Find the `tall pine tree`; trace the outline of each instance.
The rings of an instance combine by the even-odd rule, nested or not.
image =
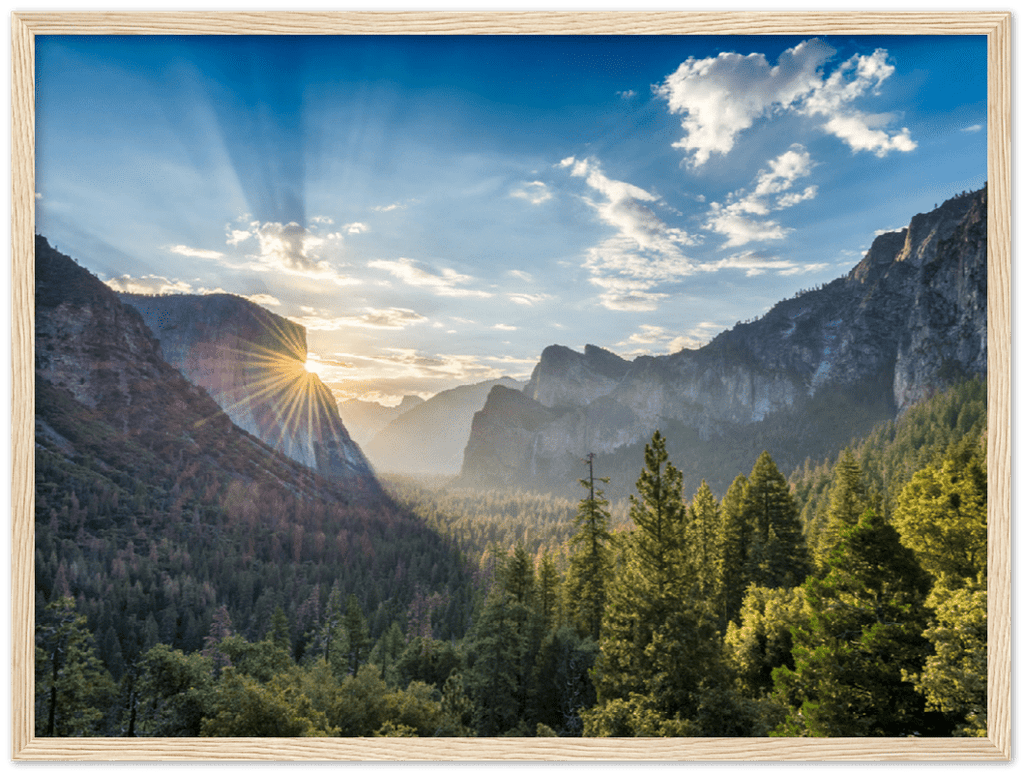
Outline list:
[[[598,637],[604,612],[612,564],[612,558],[609,543],[611,538],[608,528],[609,521],[608,502],[600,489],[596,487],[597,482],[607,483],[607,478],[594,478],[593,471],[594,454],[587,456],[589,467],[589,477],[578,481],[587,491],[587,496],[580,501],[574,523],[576,530],[569,542],[571,552],[565,587],[567,615],[582,636]]]

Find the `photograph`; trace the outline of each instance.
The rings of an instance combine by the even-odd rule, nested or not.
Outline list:
[[[807,20],[723,14],[709,21],[680,14],[478,14],[486,35],[460,14],[268,14],[265,21],[205,13],[186,15],[15,14],[14,25],[14,754],[14,759],[724,759],[1007,759],[1009,755],[1009,142],[1007,14],[945,14],[930,25],[897,15]]]

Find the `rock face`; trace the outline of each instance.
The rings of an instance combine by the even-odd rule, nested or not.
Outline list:
[[[163,359],[160,346],[136,310],[122,303],[114,292],[69,257],[54,250],[42,236],[36,236],[35,354],[37,444],[47,445],[74,459],[82,453],[55,429],[55,425],[83,423],[81,435],[97,448],[105,449],[102,427],[110,427],[139,450],[138,465],[154,469],[199,467],[250,482],[276,482],[292,491],[316,492],[323,480],[236,426],[206,391],[188,381],[182,374]],[[376,495],[380,490],[373,478],[370,485],[348,489],[346,494]]]
[[[545,349],[521,397],[495,390],[475,420],[462,471],[464,483],[486,486],[507,484],[551,488],[557,476],[574,480],[577,460],[588,452],[607,455],[642,444],[657,430],[671,423],[707,443],[776,422],[776,442],[797,456],[808,433],[826,434],[843,406],[874,400],[873,410],[864,412],[865,421],[891,417],[958,379],[987,372],[987,189],[951,199],[932,212],[914,217],[906,230],[878,235],[864,259],[846,275],[820,288],[780,302],[761,318],[724,332],[701,349],[627,361],[592,345],[581,354],[557,345]]]
[[[362,486],[375,479],[368,462],[343,425],[333,395],[317,376],[304,370],[307,352],[305,329],[240,297],[224,294],[200,296],[144,296],[124,294],[121,300],[136,310],[160,343],[164,358],[194,384],[204,388],[236,425],[298,462],[328,478]]]
[[[473,417],[483,406],[490,391],[498,387],[519,389],[523,384],[508,377],[472,385],[466,385],[443,391],[403,412],[381,431],[365,446],[366,452],[375,468],[382,471],[413,475],[454,475],[460,472],[467,440],[470,436]]]

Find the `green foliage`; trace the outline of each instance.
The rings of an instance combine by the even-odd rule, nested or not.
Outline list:
[[[940,711],[955,721],[955,735],[987,737],[987,589],[983,581],[969,580],[963,585],[954,589],[940,583],[933,591],[927,604],[935,613],[935,620],[924,633],[924,637],[931,642],[934,652],[928,656],[920,673],[908,676],[918,690],[926,698],[928,708]]]
[[[607,586],[610,578],[611,564],[608,502],[604,498],[602,490],[597,488],[592,474],[593,456],[587,459],[591,466],[591,477],[578,481],[589,493],[579,503],[577,514],[573,521],[576,531],[569,540],[570,557],[566,581],[566,604],[568,616],[582,635],[598,638],[607,597]],[[596,479],[604,483],[608,479]]]
[[[159,644],[148,650],[140,662],[140,677],[138,687],[137,719],[133,730],[140,736],[178,737],[199,736],[202,728],[201,720],[210,701],[213,684],[212,662],[199,654],[187,654],[163,644]]]
[[[73,598],[63,597],[46,606],[36,625],[36,659],[35,697],[36,730],[38,735],[67,737],[93,735],[100,732],[115,693],[114,683],[96,655],[85,617],[77,612]]]
[[[809,559],[796,506],[787,483],[766,450],[759,457],[752,470],[744,491],[742,518],[745,523],[751,525],[750,545],[746,561],[746,580],[772,588],[796,586],[802,583],[810,567]]]
[[[793,669],[792,650],[792,629],[808,626],[803,587],[774,589],[751,585],[745,595],[738,622],[730,622],[725,638],[725,656],[736,677],[737,686],[746,697],[759,698],[771,693],[773,687],[772,672],[783,665]]]
[[[897,736],[921,731],[924,727],[924,701],[902,675],[919,671],[928,650],[923,636],[928,616],[923,604],[932,583],[909,549],[902,545],[895,530],[869,509],[856,526],[848,530],[829,557],[827,574],[822,578],[810,577],[804,585],[810,616],[806,624],[794,629],[793,670],[783,665],[775,671],[776,698],[790,708],[790,714],[777,732],[786,735],[831,736]]]
[[[985,445],[962,442],[957,444],[944,456],[915,473],[900,494],[893,520],[904,544],[913,550],[924,568],[937,577],[949,576],[949,583],[985,575],[987,559],[987,478]]]
[[[818,568],[824,568],[831,551],[840,540],[844,531],[855,525],[868,506],[867,499],[863,484],[860,466],[848,447],[843,452],[834,470],[828,510],[822,519],[816,519],[808,524],[808,530]]]
[[[224,670],[212,696],[207,715],[202,719],[201,736],[264,737],[304,737],[333,735],[335,731],[322,711],[316,709],[308,695],[296,688],[288,673],[276,675],[267,683],[263,683],[228,666]]]

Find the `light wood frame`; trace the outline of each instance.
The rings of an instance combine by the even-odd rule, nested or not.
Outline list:
[[[13,712],[12,757],[17,760],[308,760],[347,759],[371,761],[418,760],[674,760],[907,761],[912,760],[1005,761],[1010,759],[1011,540],[1010,437],[1010,211],[1010,13],[611,13],[425,13],[375,12],[127,13],[12,13],[12,403],[12,669]],[[855,34],[986,35],[988,44],[988,217],[989,583],[988,738],[805,739],[801,738],[715,739],[288,739],[68,739],[35,737],[33,704],[34,556],[33,503],[34,461],[34,35],[44,34],[403,34]]]

